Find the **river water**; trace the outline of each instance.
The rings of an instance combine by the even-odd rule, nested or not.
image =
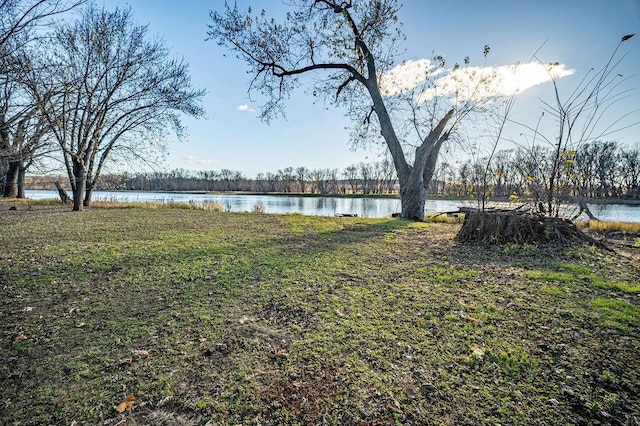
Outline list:
[[[125,191],[93,191],[93,201],[145,202],[164,203],[183,203],[202,204],[206,202],[219,203],[225,211],[242,212],[251,212],[259,205],[262,212],[275,214],[298,213],[306,215],[333,216],[347,214],[373,218],[389,217],[394,213],[400,211],[400,200],[389,198],[316,197],[311,197],[276,195],[214,194]],[[608,204],[588,204],[596,217],[602,220],[633,222],[640,222],[640,205]],[[455,200],[427,200],[425,208],[426,213],[453,211],[461,207],[475,207],[475,201]],[[33,199],[59,198],[56,191],[40,190],[27,190],[26,197]]]

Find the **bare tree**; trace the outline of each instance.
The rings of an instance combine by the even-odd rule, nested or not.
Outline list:
[[[277,174],[280,176],[280,180],[282,184],[281,192],[282,191],[289,193],[294,191],[294,186],[296,182],[296,177],[294,173],[294,168],[291,166],[289,166],[284,169],[278,170]]]
[[[635,124],[623,121],[638,111],[631,111],[607,122],[607,111],[616,103],[628,95],[630,89],[625,89],[622,84],[630,77],[624,77],[615,70],[626,54],[618,55],[621,44],[630,39],[634,34],[623,36],[602,68],[589,71],[564,100],[555,77],[550,73],[554,91],[554,99],[550,101],[543,101],[544,110],[535,126],[523,125],[532,133],[532,151],[539,142],[551,149],[546,159],[544,181],[544,191],[541,202],[537,204],[538,210],[551,216],[559,216],[561,212],[561,204],[564,200],[561,193],[564,184],[569,180],[574,168],[575,156],[585,144],[611,135],[617,131]],[[540,129],[540,123],[545,117],[545,113],[555,121],[555,131],[550,135],[546,135]],[[579,200],[582,207],[586,209],[586,204]],[[551,70],[554,64],[549,64],[549,70]]]
[[[331,175],[332,171],[329,169],[313,169],[310,174],[312,181],[312,193],[315,193],[323,195],[329,194],[331,191],[331,180],[332,182]]]
[[[615,183],[617,172],[617,165],[619,160],[617,143],[614,141],[597,141],[593,144],[598,147],[596,161],[596,170],[598,181],[598,197],[607,198],[617,196]]]
[[[491,184],[495,175],[498,179],[498,185],[500,185],[504,176],[504,170],[497,166],[495,159],[497,148],[500,142],[503,138],[503,133],[512,113],[513,107],[516,99],[515,95],[510,95],[499,108],[495,108],[490,115],[491,123],[488,130],[489,149],[486,157],[476,159],[476,164],[482,167],[482,172],[479,177],[476,187],[476,195],[478,202],[478,209],[485,210],[488,197],[491,193]],[[496,186],[493,186],[493,192],[495,193]]]
[[[20,48],[30,41],[33,34],[31,30],[36,25],[50,22],[47,18],[52,18],[57,15],[67,12],[76,7],[86,2],[86,0],[0,0],[0,58],[5,56],[14,54],[16,49]]]
[[[12,54],[0,58],[0,63],[11,61],[10,72],[0,74],[0,162],[3,166],[0,178],[3,187],[2,196],[25,198],[25,178],[28,168],[38,159],[51,153],[52,145],[50,136],[51,128],[42,112],[42,102],[34,96],[33,85],[40,70],[34,69],[26,49],[15,50]]]
[[[458,174],[460,186],[460,195],[465,196],[470,194],[473,190],[472,169],[471,160],[469,159],[460,166],[458,170]]]
[[[2,197],[8,197],[25,198],[25,176],[28,169],[39,156],[47,153],[41,150],[45,145],[45,137],[49,131],[48,124],[41,115],[37,115],[38,107],[34,106],[20,116],[20,120],[11,125],[3,125],[0,133],[2,133],[0,148],[2,152],[0,158],[2,173],[0,179],[3,188]]]
[[[301,167],[297,167],[295,171],[296,175],[296,179],[298,184],[298,186],[300,193],[305,193],[306,191],[306,181],[310,172],[309,171],[306,167],[302,166]]]
[[[315,82],[313,94],[338,107],[345,107],[354,124],[353,139],[365,139],[367,135],[380,134],[392,157],[400,187],[402,218],[417,220],[423,220],[428,185],[432,178],[441,147],[475,103],[473,97],[455,102],[435,101],[428,107],[422,107],[418,91],[390,91],[382,87],[381,77],[394,66],[399,51],[398,46],[403,39],[397,14],[400,7],[396,0],[355,1],[327,0],[291,0],[292,9],[282,24],[268,18],[264,12],[255,14],[249,9],[245,14],[226,4],[222,12],[210,12],[209,37],[233,51],[245,60],[254,77],[248,91],[257,91],[267,98],[260,116],[267,121],[283,112],[283,101],[287,99],[291,91],[302,84],[302,76],[311,73],[323,76]],[[403,93],[394,106],[404,103],[405,107],[396,111],[409,111],[400,124],[388,105],[393,93]],[[407,146],[399,135],[404,135],[408,125],[415,131],[417,143]],[[433,90],[433,80],[427,79],[418,90]],[[436,60],[444,67],[444,58],[436,56]],[[413,157],[412,163],[407,160],[408,155]]]
[[[24,197],[24,180],[28,167],[40,156],[46,154],[42,149],[48,128],[40,112],[40,106],[29,89],[34,76],[37,71],[33,66],[30,56],[30,47],[36,37],[35,26],[51,23],[56,15],[67,12],[87,0],[0,0],[0,171],[1,195],[5,197]]]
[[[640,197],[640,145],[636,145],[634,148],[622,149],[620,153],[620,172],[622,184],[625,191],[625,197],[639,199]]]
[[[349,184],[350,190],[352,194],[357,194],[359,186],[358,165],[353,164],[346,167],[343,172],[343,175],[347,180]]]
[[[361,162],[359,165],[360,178],[362,190],[362,192],[365,196],[371,193],[374,185],[373,179],[373,166],[371,163],[367,163]]]
[[[178,136],[182,136],[181,113],[198,117],[204,115],[200,103],[204,91],[192,89],[187,65],[184,61],[170,58],[168,51],[161,40],[147,38],[147,27],[134,24],[130,9],[110,11],[89,5],[75,23],[57,27],[54,36],[55,43],[49,48],[47,72],[41,76],[43,83],[54,96],[49,96],[43,109],[52,127],[55,138],[62,152],[73,192],[73,210],[81,210],[90,203],[92,191],[107,161],[118,153],[130,157],[139,155],[140,143],[161,150],[161,141],[169,130],[173,130]]]

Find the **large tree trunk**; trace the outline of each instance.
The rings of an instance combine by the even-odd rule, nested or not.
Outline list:
[[[21,198],[22,199],[26,198],[25,189],[25,184],[26,172],[28,167],[23,165],[19,166],[17,182],[17,198]]]
[[[18,182],[19,166],[20,166],[19,162],[13,161],[8,161],[8,167],[6,172],[5,185],[4,190],[2,195],[6,198],[13,198],[17,197],[18,193]]]
[[[79,163],[76,159],[73,159],[73,177],[74,181],[73,190],[73,211],[83,211],[84,204],[83,199],[86,186],[86,171],[83,165]]]
[[[92,201],[93,187],[93,183],[88,181],[86,186],[83,203],[84,207],[90,207],[91,201]]]
[[[409,170],[409,174],[401,177],[399,174],[401,190],[401,205],[402,207],[401,218],[420,221],[424,221],[424,211],[427,195],[427,188],[433,176],[440,149],[444,141],[448,139],[449,133],[444,131],[446,124],[453,115],[453,111],[449,111],[424,140],[420,147],[416,150],[414,164]]]
[[[414,186],[401,190],[401,218],[418,221],[424,221],[424,212],[427,192],[424,186]]]

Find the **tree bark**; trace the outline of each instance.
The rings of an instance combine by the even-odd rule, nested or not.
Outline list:
[[[59,196],[63,204],[68,204],[71,200],[70,198],[62,187],[59,181],[56,181],[54,184],[59,194]]]
[[[93,183],[89,182],[87,182],[83,201],[83,206],[86,207],[90,207],[90,205],[92,200],[93,188]]]
[[[4,190],[2,195],[6,198],[13,198],[17,197],[18,193],[18,180],[19,168],[20,164],[16,161],[8,161],[8,167],[6,171],[6,177]]]
[[[418,221],[424,221],[424,211],[427,193],[426,189],[422,183],[423,182],[410,182],[407,184],[401,186],[401,218]]]
[[[465,213],[464,223],[456,236],[456,241],[463,243],[496,244],[506,244],[510,243],[521,244],[554,244],[568,246],[587,243],[606,250],[611,251],[604,243],[596,240],[583,232],[571,221],[555,217],[525,214],[515,211],[470,211]]]
[[[17,185],[17,198],[23,199],[26,198],[25,189],[25,180],[27,168],[27,167],[28,166],[20,165],[18,170]]]
[[[74,181],[73,190],[73,211],[83,211],[84,204],[83,199],[84,194],[86,186],[86,171],[83,165],[78,160],[74,158],[73,161],[73,177]]]

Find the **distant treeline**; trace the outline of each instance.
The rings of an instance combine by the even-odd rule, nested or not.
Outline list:
[[[397,192],[397,182],[393,165],[387,161],[370,163],[362,163],[350,166],[344,169],[308,169],[304,167],[288,167],[273,173],[260,173],[254,178],[247,178],[242,172],[227,169],[204,171],[193,171],[182,169],[163,171],[111,174],[103,174],[97,182],[96,190],[184,191],[235,191],[258,192],[324,194],[392,194]],[[52,189],[56,178],[39,176],[27,178],[27,186],[32,189]]]
[[[247,178],[242,172],[227,169],[206,171],[191,171],[183,169],[164,171],[110,174],[103,175],[98,181],[96,190],[188,191],[232,191],[321,194],[398,194],[399,188],[393,165],[387,159],[379,162],[354,164],[344,169],[308,169],[304,167],[288,167],[273,173],[260,173],[254,178]],[[533,197],[542,192],[549,179],[551,151],[538,146],[526,149],[522,148],[497,151],[489,163],[486,159],[470,160],[455,164],[440,162],[428,190],[432,194],[475,197],[482,192],[487,197]],[[616,142],[593,142],[582,146],[581,150],[562,153],[565,163],[556,178],[560,194],[568,197],[640,199],[640,147],[620,148]],[[28,177],[27,186],[33,189],[53,189],[54,177]]]
[[[558,168],[555,161],[556,153],[551,149],[540,145],[498,151],[492,156],[490,162],[482,158],[477,161],[468,160],[455,166],[445,163],[440,163],[435,179],[441,184],[440,188],[432,188],[432,192],[442,194],[471,195],[475,196],[480,192],[485,192],[487,196],[496,197],[522,196],[538,199],[547,191],[550,185],[550,179],[554,180],[557,196],[561,198],[621,198],[640,199],[640,144],[630,148],[620,146],[616,141],[596,141],[581,145],[579,149],[559,152],[559,156],[562,160]]]

